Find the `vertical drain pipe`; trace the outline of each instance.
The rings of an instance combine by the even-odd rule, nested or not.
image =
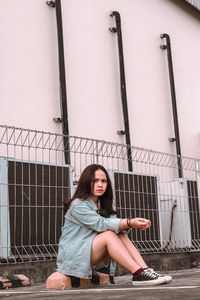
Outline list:
[[[54,1],[46,1],[47,5],[51,7],[55,7],[56,11],[57,31],[58,44],[59,72],[60,94],[60,102],[61,112],[62,118],[54,118],[54,121],[61,123],[62,123],[63,140],[64,148],[64,152],[65,164],[70,164],[70,156],[69,135],[68,117],[67,102],[66,81],[65,72],[65,68],[64,51],[63,34],[62,17],[61,0],[56,0]]]
[[[168,140],[172,141],[175,141],[176,143],[177,160],[178,166],[178,170],[179,178],[183,178],[183,171],[181,154],[181,150],[179,132],[178,118],[176,100],[175,85],[174,80],[173,65],[172,60],[171,47],[170,38],[168,34],[165,33],[160,35],[161,39],[165,38],[166,40],[166,45],[162,45],[159,47],[163,50],[167,50],[168,65],[169,73],[170,84],[171,92],[171,96],[173,113],[174,127],[175,135],[175,139],[171,138]]]
[[[131,144],[130,135],[129,124],[128,111],[127,100],[126,87],[125,72],[124,63],[123,48],[122,37],[121,26],[121,22],[120,13],[116,11],[113,11],[110,15],[111,17],[115,17],[116,25],[116,27],[110,28],[108,29],[113,33],[117,33],[118,41],[119,62],[120,68],[120,78],[121,92],[121,96],[123,112],[124,122],[125,132],[124,131],[120,131],[121,135],[125,133],[126,138],[127,153],[128,163],[128,169],[129,171],[133,171],[132,161]]]

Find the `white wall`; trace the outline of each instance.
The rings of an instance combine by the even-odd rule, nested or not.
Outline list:
[[[200,31],[199,20],[188,9],[184,10],[173,1],[146,0],[62,0],[67,93],[70,135],[97,138],[125,144],[125,136],[119,136],[116,131],[123,129],[123,118],[121,104],[118,59],[117,36],[109,32],[108,28],[115,25],[114,19],[109,16],[111,10],[118,10],[121,15],[128,102],[131,139],[133,145],[175,154],[175,145],[168,142],[168,137],[174,137],[173,120],[167,62],[167,52],[160,49],[161,40],[159,35],[165,32],[169,34],[171,38],[178,111],[182,155],[200,158],[200,123],[199,119],[200,75],[200,42],[199,35]],[[59,84],[55,9],[47,7],[44,0],[6,0],[1,4],[0,17],[0,34],[1,38],[0,57],[0,123],[34,129],[57,132],[61,132],[61,125],[54,123],[52,119],[60,115]]]
[[[58,75],[56,23],[54,11],[49,9],[42,0],[9,0],[3,2],[0,12],[0,34],[1,38],[0,57],[0,120],[1,124],[12,125],[27,128],[45,130],[56,130],[56,125],[52,122],[52,118],[60,115],[59,100]]]

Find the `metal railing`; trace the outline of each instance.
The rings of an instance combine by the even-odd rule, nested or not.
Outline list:
[[[127,234],[142,253],[167,253],[185,251],[200,251],[200,212],[199,208],[200,182],[200,160],[182,157],[183,178],[179,178],[178,173],[177,157],[173,155],[135,147],[130,147],[132,158],[133,172],[128,171],[127,156],[127,145],[114,143],[98,140],[69,136],[69,146],[71,165],[65,164],[63,141],[63,135],[46,132],[24,129],[6,126],[0,126],[0,263],[33,262],[51,260],[55,260],[57,255],[57,248],[63,222],[63,202],[65,198],[71,196],[81,173],[86,166],[92,163],[102,164],[109,172],[113,186],[115,198],[115,204],[119,217],[123,218],[135,216],[149,218],[152,223],[151,228],[144,232],[132,228]]]

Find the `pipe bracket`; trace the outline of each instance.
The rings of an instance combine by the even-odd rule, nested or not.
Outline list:
[[[168,138],[169,142],[173,142],[172,143],[176,141],[176,138],[172,137],[170,137]]]
[[[109,28],[109,31],[113,33],[116,33],[117,32],[117,28],[115,27],[111,27],[113,28]]]
[[[62,123],[63,122],[62,118],[58,117],[59,118],[53,118],[53,121],[56,123]]]
[[[117,134],[120,135],[125,135],[126,131],[125,133],[125,130],[121,130],[117,131]]]
[[[160,47],[162,50],[166,50],[167,49],[167,45],[160,45]]]
[[[54,8],[55,6],[55,1],[51,0],[52,1],[46,1],[46,4],[51,7]]]

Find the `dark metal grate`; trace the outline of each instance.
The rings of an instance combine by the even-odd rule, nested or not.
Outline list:
[[[190,222],[191,228],[191,235],[192,241],[196,240],[200,240],[200,217],[199,202],[198,195],[197,182],[195,181],[187,180],[188,197],[189,205]]]
[[[65,198],[70,195],[69,182],[69,168],[65,167],[48,165],[13,161],[8,161],[8,179],[9,201],[10,229],[11,251],[12,255],[29,255],[42,253],[42,255],[46,253],[57,252],[57,245],[60,235],[63,222],[63,202]]]
[[[135,229],[131,229],[129,232],[129,236],[132,241],[136,242],[139,248],[143,247],[147,248],[152,247],[154,242],[156,243],[156,247],[158,247],[158,242],[160,245],[160,234],[159,215],[158,202],[157,181],[157,177],[153,176],[140,175],[127,173],[115,173],[114,177],[115,183],[116,206],[119,218],[133,218],[138,217],[150,219],[152,224],[149,230],[143,231]]]

